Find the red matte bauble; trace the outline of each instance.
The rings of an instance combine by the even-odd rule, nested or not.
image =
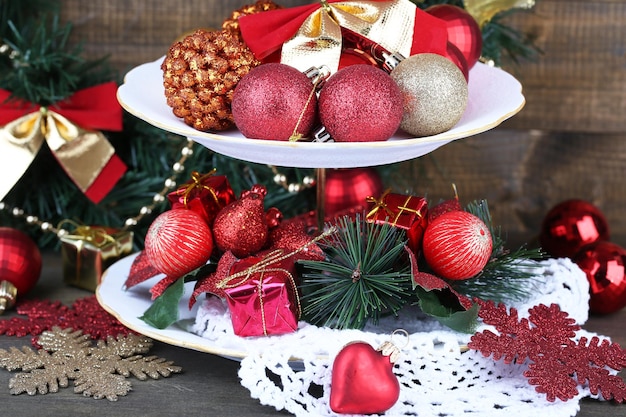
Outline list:
[[[317,97],[314,91],[315,87],[311,81],[305,74],[290,66],[278,63],[267,63],[254,68],[241,79],[234,90],[231,107],[235,124],[242,134],[248,138],[288,141],[294,135],[308,136],[316,120]]]
[[[453,280],[464,280],[475,276],[484,268],[490,258],[492,250],[492,236],[487,226],[480,218],[466,211],[450,211],[438,216],[427,227],[422,241],[423,252],[426,262],[438,276]]]
[[[157,216],[148,229],[145,239],[145,252],[151,265],[157,270],[169,277],[180,277],[206,263],[209,259],[214,247],[213,237],[210,229],[203,217],[195,211],[184,209],[173,209],[164,212]]]
[[[428,7],[425,11],[430,14],[446,22],[446,26],[448,34],[448,41],[455,45],[461,52],[465,58],[468,68],[471,69],[478,61],[481,55],[483,41],[481,29],[476,20],[467,11],[460,7],[448,4],[439,4]]]
[[[553,207],[546,215],[542,223],[539,239],[542,249],[553,257],[572,257],[585,245],[601,240],[610,240],[610,235],[608,223],[603,213],[594,205],[587,201],[576,199],[570,199],[562,202]]]
[[[362,342],[355,342],[347,345],[340,351],[333,362],[330,398],[330,407],[335,413],[348,414],[369,414],[382,413],[392,407],[399,399],[400,386],[397,378],[393,372],[393,364],[389,357],[376,350],[369,344]]]
[[[42,260],[40,251],[38,247],[28,235],[21,231],[13,228],[5,227],[0,227],[0,281],[7,281],[15,286],[19,295],[23,295],[30,291],[35,285],[40,277],[42,266]]]
[[[585,273],[590,285],[590,312],[600,314],[608,314],[620,310],[626,306],[626,250],[620,246],[611,242],[603,241],[598,241],[583,247],[572,259]]]
[[[325,194],[325,215],[331,218],[334,214],[355,208],[362,210],[366,205],[366,198],[373,196],[380,196],[383,192],[383,182],[381,176],[375,168],[365,168],[335,169],[326,171]]]
[[[331,76],[325,83],[320,92],[318,104],[320,121],[335,141],[340,142],[358,142],[381,141],[387,140],[397,131],[403,116],[402,95],[398,86],[384,70],[368,65],[352,65],[341,69]]]
[[[262,249],[268,241],[269,233],[269,228],[264,208],[264,194],[255,192],[249,192],[238,200],[229,204],[218,213],[213,225],[213,234],[218,248],[223,252],[230,251],[237,257],[241,259],[256,253]]]

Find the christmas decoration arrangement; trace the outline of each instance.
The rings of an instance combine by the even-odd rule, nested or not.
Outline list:
[[[541,250],[507,250],[498,228],[493,226],[486,200],[462,206],[458,197],[436,204],[421,196],[381,190],[317,223],[314,214],[287,216],[265,200],[273,194],[260,182],[236,194],[229,185],[230,176],[213,172],[199,175],[176,191],[178,202],[154,221],[145,239],[145,250],[126,262],[125,291],[150,297],[149,306],[131,320],[149,333],[170,332],[173,324],[210,341],[222,355],[242,358],[240,377],[255,398],[298,415],[367,414],[412,415],[417,404],[404,389],[432,399],[434,385],[441,396],[431,401],[433,415],[442,415],[442,406],[454,405],[452,416],[470,411],[490,416],[510,411],[500,402],[524,403],[525,412],[552,404],[554,415],[572,415],[567,400],[592,394],[622,402],[624,386],[614,376],[624,364],[609,361],[614,351],[623,356],[620,346],[591,338],[572,323],[584,323],[587,317],[589,281],[569,259],[545,259]],[[160,65],[166,101],[174,115],[199,132],[239,132],[248,140],[303,142],[386,142],[398,131],[420,138],[445,133],[461,120],[469,102],[468,86],[482,49],[481,29],[499,12],[533,4],[516,2],[498,5],[479,16],[457,6],[421,8],[408,1],[347,2],[327,1],[286,9],[272,2],[260,1],[243,13],[236,11],[220,30],[200,30],[173,44]],[[390,326],[407,331],[409,358],[403,362],[380,338],[381,332],[391,333]],[[508,371],[509,379],[490,400],[476,404],[464,396],[500,385]],[[193,327],[181,315],[181,307],[196,312]],[[578,356],[556,373],[555,367],[565,355]],[[517,323],[517,311],[526,310],[530,317]],[[457,376],[472,366],[477,377]],[[278,384],[271,381],[270,375],[296,384]],[[563,380],[570,384],[566,394],[558,391]],[[523,389],[515,375],[529,377]],[[459,24],[467,36],[455,39]],[[321,396],[310,394],[313,386],[322,390]],[[509,340],[521,340],[517,351]],[[492,324],[502,335],[493,337]],[[374,388],[366,380],[381,381]],[[101,293],[103,305],[111,301]],[[572,381],[571,371],[581,374]]]
[[[211,166],[237,169],[188,172],[184,185],[175,184],[193,153],[189,139],[160,191],[124,221],[109,218],[104,227],[84,215],[85,224],[60,220],[56,227],[16,205],[9,213],[61,238],[68,275],[84,276],[79,264],[113,263],[104,282],[98,282],[103,270],[92,269],[102,306],[115,312],[130,294],[147,309],[121,321],[144,334],[167,332],[212,348],[220,355],[241,358],[240,381],[262,403],[300,415],[370,414],[385,415],[462,415],[471,412],[486,416],[510,414],[513,409],[525,416],[548,409],[555,416],[575,415],[579,399],[590,395],[623,403],[626,387],[617,374],[626,364],[626,355],[619,345],[581,330],[597,288],[614,282],[625,257],[607,241],[601,213],[580,203],[564,209],[546,222],[547,241],[564,237],[577,245],[575,254],[546,259],[544,252],[523,248],[510,252],[491,218],[486,200],[462,205],[458,197],[436,203],[423,196],[383,190],[380,178],[365,167],[348,172],[362,177],[364,189],[345,191],[345,171],[332,171],[344,180],[328,188],[295,170],[295,185],[276,167],[256,164],[272,173],[266,178],[237,163],[211,153]],[[172,44],[160,66],[166,102],[174,115],[199,132],[241,132],[246,139],[299,142],[386,142],[397,132],[416,137],[435,136],[454,128],[468,108],[471,70],[480,60],[497,62],[502,51],[531,54],[532,48],[514,48],[516,35],[499,27],[499,15],[533,5],[532,1],[492,2],[415,3],[404,0],[363,2],[324,1],[287,9],[272,1],[262,0],[234,12],[220,30],[199,30]],[[55,97],[43,90],[16,87],[15,78],[25,76],[12,70],[0,82],[6,97],[0,109],[6,145],[27,138],[31,144],[2,198],[16,202],[10,195],[47,149],[90,204],[107,206],[150,187],[115,148],[115,135],[97,130],[122,130],[119,108],[99,84],[85,87],[86,79],[70,83]],[[11,380],[11,393],[50,393],[74,380],[76,393],[112,400],[130,391],[126,376],[159,378],[181,370],[165,360],[140,356],[150,348],[150,340],[130,332],[115,339],[107,328],[89,327],[101,319],[63,309],[61,316],[80,330],[37,327],[32,324],[59,306],[34,303],[27,320],[7,322],[5,334],[38,334],[39,351],[13,349],[0,355],[3,368],[24,370]],[[26,60],[39,40],[68,33],[53,22],[27,38],[29,25],[4,27],[0,56],[3,66]],[[71,144],[98,157],[88,180],[76,176]],[[324,204],[315,211],[286,201],[315,187]],[[98,87],[98,111],[116,122],[115,126],[97,120],[81,98]],[[146,216],[152,218],[146,231],[134,236],[128,231]],[[496,54],[488,46],[498,32],[509,36]],[[93,348],[81,329],[108,337]],[[55,68],[82,73],[102,63]],[[559,222],[576,223],[578,236],[572,239]],[[111,298],[111,281],[123,285],[123,292]],[[144,249],[127,259],[134,238]],[[389,339],[404,334],[407,342],[400,349]],[[132,193],[115,191],[127,180],[134,185]],[[74,373],[58,375],[58,366],[71,366]],[[58,52],[42,50],[46,59]]]

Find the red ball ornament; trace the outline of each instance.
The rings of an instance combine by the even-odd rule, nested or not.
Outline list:
[[[7,227],[0,227],[0,313],[9,308],[14,304],[16,295],[23,295],[27,293],[35,286],[40,276],[42,268],[42,261],[41,254],[38,247],[30,237],[23,232],[19,230]]]
[[[396,84],[384,70],[368,65],[352,65],[339,70],[326,81],[320,92],[318,104],[320,121],[335,141],[340,142],[356,142],[383,141],[389,139],[397,130],[403,117],[402,98],[400,90]]]
[[[571,258],[585,245],[601,240],[609,240],[610,236],[608,223],[602,212],[595,206],[587,201],[576,199],[570,199],[562,202],[553,207],[547,214],[542,223],[539,239],[542,249],[553,257],[567,257]]]
[[[492,252],[492,236],[487,226],[480,218],[466,211],[450,211],[438,216],[427,226],[423,239],[423,252],[426,262],[438,276],[453,280],[461,280],[468,279],[476,275],[482,270],[489,260]]]
[[[476,20],[467,11],[460,7],[448,4],[439,4],[428,7],[425,11],[434,16],[445,21],[448,34],[448,40],[460,50],[466,61],[469,70],[478,62],[482,51],[482,42],[483,44],[482,32]]]
[[[446,57],[452,61],[462,72],[466,82],[469,82],[469,67],[465,58],[462,52],[455,45],[450,42],[447,42]]]
[[[157,216],[148,229],[145,239],[145,252],[151,265],[160,272],[170,277],[180,277],[206,263],[210,257],[214,247],[213,237],[210,229],[203,217],[195,211],[184,209],[173,209],[164,212]]]
[[[288,141],[293,136],[307,136],[311,130],[316,119],[317,97],[315,93],[315,87],[311,81],[305,74],[290,66],[278,63],[266,63],[254,68],[240,80],[233,94],[231,109],[236,126],[246,138]]]
[[[383,182],[376,168],[359,168],[327,170],[326,174],[325,193],[325,216],[331,217],[335,214],[354,208],[365,207],[367,197],[378,196],[383,193]]]
[[[397,401],[399,397],[400,387],[398,380],[393,371],[394,364],[390,356],[384,355],[365,342],[355,342],[347,345],[339,352],[334,361],[332,371],[330,402],[330,407],[335,413],[348,414],[370,414],[381,413],[392,407]]]
[[[590,285],[590,312],[600,314],[608,314],[620,310],[626,306],[626,250],[617,244],[605,241],[598,241],[585,246],[573,257],[573,261],[585,272]]]
[[[264,198],[266,190],[263,186],[256,186],[250,191],[245,193],[240,199],[229,204],[218,213],[213,225],[213,234],[218,248],[223,252],[230,251],[237,257],[241,259],[256,253],[262,249],[268,241],[269,231],[266,214],[264,210]]]

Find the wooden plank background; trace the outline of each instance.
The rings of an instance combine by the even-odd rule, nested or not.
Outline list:
[[[626,222],[624,218],[626,199],[626,117],[625,46],[626,38],[626,2],[619,0],[537,0],[533,10],[514,14],[506,21],[510,25],[536,37],[536,44],[543,52],[536,62],[523,62],[519,65],[506,64],[505,68],[522,82],[527,103],[522,112],[493,131],[449,144],[422,158],[400,164],[398,175],[387,180],[398,190],[426,194],[433,200],[451,196],[451,181],[457,185],[462,201],[488,198],[495,224],[500,224],[510,235],[509,242],[513,244],[533,241],[549,208],[566,198],[584,198],[597,205],[607,216],[615,242],[626,246]],[[111,63],[123,74],[135,65],[161,58],[174,39],[199,27],[218,28],[231,11],[253,1],[163,0],[110,0],[106,2],[86,2],[78,0],[64,0],[63,17],[74,24],[73,41],[82,41],[86,55],[96,57],[109,54]],[[285,6],[306,4],[310,1],[282,1],[278,3]]]

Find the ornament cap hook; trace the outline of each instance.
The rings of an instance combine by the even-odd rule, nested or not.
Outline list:
[[[377,350],[384,356],[388,356],[391,363],[396,363],[400,355],[400,348],[394,344],[392,340],[384,342]],[[393,335],[402,334],[406,339],[405,344],[401,347],[403,348],[409,345],[409,334],[406,330],[402,329],[398,329],[391,333],[391,339],[393,339]]]

